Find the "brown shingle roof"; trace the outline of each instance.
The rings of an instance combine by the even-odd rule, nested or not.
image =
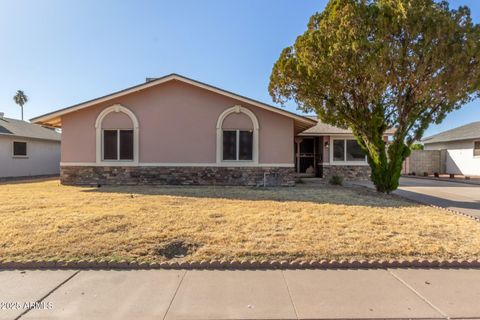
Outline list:
[[[308,117],[317,121],[316,125],[302,132],[300,135],[335,135],[348,134],[352,134],[352,131],[349,129],[344,129],[334,126],[327,124],[323,122],[315,116],[308,116]],[[395,130],[393,127],[392,129],[388,129],[386,132],[387,135],[391,135],[394,134]]]

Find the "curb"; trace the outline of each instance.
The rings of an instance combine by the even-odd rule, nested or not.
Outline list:
[[[254,260],[249,261],[245,260],[220,261],[216,260],[207,261],[179,262],[154,262],[150,263],[133,261],[129,262],[125,261],[86,260],[70,261],[25,261],[21,262],[13,261],[0,261],[0,270],[25,270],[44,269],[48,270],[69,269],[110,270],[154,270],[158,269],[167,270],[191,269],[192,270],[264,270],[313,269],[374,269],[397,268],[480,268],[480,259],[462,259],[436,260],[415,259],[411,260],[313,260],[309,261],[297,260],[292,261],[264,260],[260,261]]]
[[[475,221],[480,222],[480,217],[478,217],[471,215],[455,210],[439,206],[434,205],[432,204],[426,203],[419,201],[415,201],[417,202],[424,205],[427,205],[434,208],[443,210],[454,214],[459,215],[464,217],[469,218]],[[408,199],[407,197],[406,199]]]

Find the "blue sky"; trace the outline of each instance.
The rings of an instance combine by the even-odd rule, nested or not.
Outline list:
[[[271,69],[281,50],[294,42],[296,36],[304,32],[309,18],[312,14],[323,9],[327,1],[295,0],[221,0],[132,1],[108,0],[43,0],[0,0],[0,111],[5,112],[7,117],[20,118],[20,108],[13,103],[12,97],[17,89],[23,89],[31,99],[24,108],[26,119],[144,82],[145,77],[153,77],[175,72],[268,103],[272,102],[267,90]],[[427,135],[480,119],[480,101],[476,101],[449,115],[440,126],[433,126],[427,131]],[[467,4],[471,9],[474,20],[480,23],[480,2],[476,0],[450,0],[452,8]],[[289,105],[288,109],[295,112],[295,105]]]

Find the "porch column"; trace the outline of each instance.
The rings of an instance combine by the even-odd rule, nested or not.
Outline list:
[[[299,137],[295,137],[295,139],[294,140],[297,146],[297,151],[295,157],[296,155],[297,163],[297,169],[296,167],[297,173],[300,173],[300,145],[303,140],[303,138]]]

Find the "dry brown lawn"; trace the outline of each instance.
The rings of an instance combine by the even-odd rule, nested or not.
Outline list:
[[[106,259],[148,261],[222,259],[305,259],[472,258],[480,258],[480,223],[445,211],[409,202],[395,196],[381,196],[367,190],[342,187],[317,187],[299,186],[292,188],[256,189],[240,187],[171,187],[133,186],[100,188],[63,186],[56,180],[0,185],[0,258],[20,261],[28,259]]]

